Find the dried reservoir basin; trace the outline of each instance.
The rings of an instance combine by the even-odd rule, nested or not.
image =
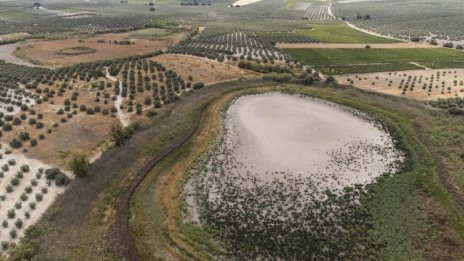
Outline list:
[[[355,110],[324,101],[279,93],[271,93],[241,97],[232,104],[227,112],[227,141],[225,145],[232,150],[234,159],[241,167],[240,173],[255,173],[260,180],[267,181],[284,178],[291,174],[304,178],[309,178],[318,183],[320,189],[330,188],[335,189],[360,183],[368,183],[383,173],[394,170],[396,160],[401,156],[394,148],[391,137],[365,114]]]
[[[224,113],[224,126],[221,134],[209,152],[205,154],[193,170],[193,174],[186,187],[187,193],[186,202],[188,207],[187,218],[201,223],[201,218],[230,216],[239,215],[236,222],[244,222],[240,218],[248,220],[251,216],[243,217],[236,213],[234,209],[246,209],[260,212],[268,220],[286,220],[291,223],[310,222],[295,217],[303,213],[312,213],[312,203],[325,201],[327,189],[340,195],[343,188],[373,182],[375,178],[387,172],[395,173],[403,156],[395,148],[390,135],[365,113],[329,102],[311,98],[279,93],[261,94],[244,96],[235,100]]]

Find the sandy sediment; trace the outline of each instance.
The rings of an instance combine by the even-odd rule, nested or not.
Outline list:
[[[254,3],[261,1],[262,0],[240,0],[235,2],[231,5],[234,6],[242,6]]]
[[[378,155],[374,153],[363,154],[364,150],[387,147],[392,146],[390,136],[367,119],[356,116],[352,112],[326,102],[288,95],[274,93],[239,98],[229,109],[230,127],[233,133],[228,139],[229,144],[239,144],[235,152],[236,158],[242,165],[253,169],[263,179],[275,178],[280,176],[268,174],[279,172],[291,173],[314,178],[315,176],[327,178],[336,172],[340,181],[344,181],[334,187],[349,186],[358,183],[365,183],[369,182],[386,171],[393,158],[393,154],[385,155]],[[359,168],[347,168],[349,164],[354,164],[358,160]],[[324,186],[332,187],[337,182],[329,180]],[[343,161],[343,157],[347,159],[343,164],[335,161]]]

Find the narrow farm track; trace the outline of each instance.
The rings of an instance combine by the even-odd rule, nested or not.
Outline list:
[[[460,209],[464,211],[464,192],[463,188],[459,186],[455,176],[451,173],[444,161],[445,159],[440,151],[435,148],[427,136],[431,134],[425,135],[423,134],[428,133],[427,127],[426,127],[421,124],[417,124],[416,127],[418,129],[418,133],[421,135],[421,139],[425,141],[425,144],[437,160],[438,167],[437,172],[440,182],[449,194]]]
[[[130,203],[131,198],[137,188],[143,180],[150,172],[154,166],[167,157],[173,151],[188,141],[196,132],[201,122],[205,110],[209,104],[205,104],[200,111],[195,117],[194,124],[191,129],[182,136],[176,141],[162,151],[151,160],[139,171],[126,192],[121,196],[116,214],[116,228],[118,229],[116,235],[116,241],[122,245],[127,244],[124,250],[122,251],[125,259],[133,261],[139,260],[136,249],[130,236],[128,222]]]
[[[427,67],[416,62],[409,62],[414,65],[422,68],[426,70],[433,70],[431,68]]]
[[[169,239],[176,247],[166,245],[166,251],[172,255],[181,258],[192,258],[196,260],[206,260],[210,259],[208,256],[195,250],[181,234],[177,225],[176,220],[180,206],[180,189],[179,184],[183,179],[188,168],[193,165],[197,158],[206,151],[211,141],[213,141],[217,134],[221,123],[220,117],[221,109],[230,99],[236,95],[238,91],[233,91],[222,96],[210,104],[202,114],[202,117],[197,126],[201,126],[195,132],[190,142],[190,146],[193,148],[186,157],[181,159],[160,179],[158,187],[155,191],[153,196],[157,202],[160,202],[166,212],[166,223],[164,228]],[[182,253],[178,253],[180,249]],[[186,256],[183,256],[184,252]]]
[[[218,133],[220,125],[220,118],[221,108],[243,88],[238,88],[225,93],[211,102],[204,105],[195,116],[194,123],[191,129],[170,146],[157,155],[139,171],[126,193],[122,196],[118,206],[116,217],[117,236],[116,241],[122,244],[126,244],[123,254],[126,260],[140,260],[136,249],[134,243],[131,239],[128,223],[130,215],[129,209],[131,204],[130,201],[137,188],[154,167],[176,150],[187,144],[192,148],[186,156],[181,158],[176,158],[176,164],[168,169],[170,170],[158,179],[156,185],[157,187],[152,196],[156,202],[159,202],[166,216],[163,223],[163,233],[166,240],[163,246],[164,250],[169,256],[181,259],[210,260],[210,258],[207,254],[199,253],[185,238],[179,230],[176,220],[178,214],[180,201],[179,195],[180,190],[179,183],[184,177],[186,171],[202,153],[206,151],[210,143]],[[259,89],[264,87],[255,87]]]
[[[18,43],[10,43],[12,44],[8,44],[0,45],[0,60],[2,60],[8,63],[24,66],[33,67],[38,67],[51,69],[50,67],[40,66],[35,65],[25,60],[21,59],[14,55],[14,53],[17,48]]]
[[[117,96],[115,103],[115,105],[117,112],[117,116],[120,121],[122,126],[125,127],[127,127],[130,123],[129,117],[122,111],[121,106],[123,102],[123,98],[120,92]],[[116,83],[119,80],[115,77],[110,75],[110,74],[107,67],[106,70],[106,78]],[[119,89],[122,90],[122,82],[119,81]]]

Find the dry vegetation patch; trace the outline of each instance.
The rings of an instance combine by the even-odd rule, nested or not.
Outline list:
[[[349,84],[362,89],[398,96],[419,100],[434,100],[441,98],[464,97],[464,69],[445,69],[443,70],[416,70],[397,72],[386,72],[362,74],[343,75],[335,76],[338,82],[345,84]]]
[[[29,36],[30,36],[30,34],[25,32],[17,32],[19,33],[15,33],[0,35],[0,42],[3,41],[7,42],[10,41],[14,41],[19,39],[23,39]]]
[[[85,46],[75,46],[77,47],[73,47],[67,48],[57,51],[57,54],[64,55],[79,55],[88,54],[96,52],[96,50]]]
[[[198,57],[185,55],[173,54],[167,54],[158,56],[151,59],[162,64],[166,67],[175,71],[180,76],[185,79],[190,79],[194,82],[200,82],[209,83],[233,79],[236,78],[254,75],[254,73],[241,69],[236,66]]]
[[[116,58],[142,54],[164,49],[181,41],[187,33],[184,32],[177,32],[155,40],[134,38],[130,37],[130,33],[114,33],[86,36],[82,36],[78,38],[74,38],[57,40],[35,40],[27,41],[21,44],[15,55],[27,60],[37,61],[45,65],[56,67],[71,65],[79,63],[114,59]],[[79,46],[95,50],[95,52],[69,56],[65,58],[59,52],[72,47]]]

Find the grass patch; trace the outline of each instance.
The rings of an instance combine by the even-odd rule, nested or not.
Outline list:
[[[83,46],[78,46],[76,47],[72,47],[63,49],[56,52],[57,54],[62,55],[66,55],[70,56],[75,55],[81,55],[88,54],[96,52],[96,50],[92,48]]]
[[[297,34],[306,36],[324,43],[394,43],[399,41],[391,39],[375,36],[353,29],[344,24],[322,24],[312,26],[312,29],[298,29],[294,31]]]
[[[157,39],[160,37],[167,35],[170,33],[170,30],[166,29],[156,28],[149,28],[145,29],[134,31],[129,34],[129,37],[147,39],[152,40]]]
[[[433,65],[433,68],[447,68],[451,65],[460,66],[464,66],[464,52],[441,48],[426,48],[422,49],[418,48],[402,49],[357,49],[353,48],[341,49],[336,49],[322,48],[320,49],[285,49],[285,51],[297,59],[318,69],[327,74],[363,73],[374,72],[413,69],[417,69],[417,67],[407,63],[414,62],[426,65]]]

